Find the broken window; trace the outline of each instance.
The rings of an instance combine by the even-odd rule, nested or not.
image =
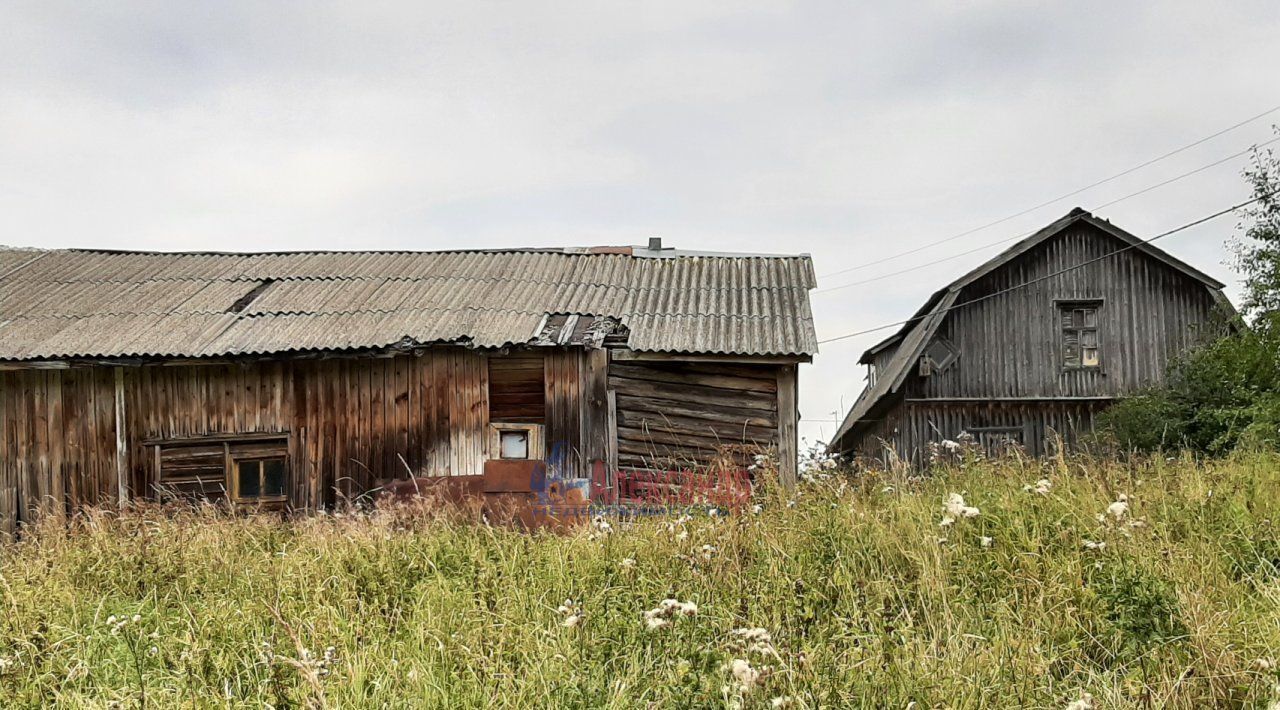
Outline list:
[[[1069,369],[1087,369],[1100,367],[1100,343],[1098,331],[1099,315],[1102,301],[1073,301],[1071,302],[1059,302],[1058,307],[1062,338],[1062,353],[1063,367]]]

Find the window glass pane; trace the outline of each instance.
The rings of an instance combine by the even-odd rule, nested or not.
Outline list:
[[[1084,312],[1084,316],[1083,327],[1097,328],[1097,309],[1089,309]]]
[[[1082,365],[1086,367],[1095,367],[1099,365],[1098,352],[1096,348],[1082,348]]]
[[[1078,346],[1074,344],[1068,344],[1064,351],[1064,363],[1068,366],[1079,366],[1081,361],[1080,358],[1080,350]]]
[[[284,472],[285,468],[283,459],[270,459],[262,462],[263,472],[263,489],[262,494],[265,496],[280,496],[284,495]]]
[[[500,456],[504,459],[529,459],[529,450],[528,431],[501,431],[500,436]]]
[[[1088,348],[1097,348],[1097,332],[1094,330],[1085,330],[1081,332],[1081,346]]]
[[[237,464],[238,476],[238,495],[243,498],[256,497],[261,494],[260,475],[260,464],[256,461],[242,461]]]

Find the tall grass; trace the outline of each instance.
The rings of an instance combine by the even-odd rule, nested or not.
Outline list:
[[[68,525],[49,522],[0,551],[0,706],[5,707],[667,707],[935,707],[1062,707],[1089,694],[1099,707],[1264,706],[1277,697],[1275,661],[1280,653],[1280,460],[1271,454],[1205,462],[1157,459],[1129,464],[1086,461],[970,463],[916,481],[884,475],[842,476],[804,485],[793,499],[774,489],[761,493],[762,511],[613,523],[613,532],[523,533],[473,524],[413,506],[292,520],[201,510],[136,509],[121,516],[98,510]],[[672,614],[666,627],[650,630],[643,615],[667,597],[697,604],[696,615]],[[960,493],[980,514],[940,526],[950,493]],[[763,675],[747,692],[730,668],[736,658]],[[752,648],[733,629],[766,629],[772,640]],[[1124,493],[1129,513],[1118,521],[1104,512]],[[581,611],[580,623],[566,627],[565,600]],[[1047,494],[1023,490],[1043,477],[1052,482]]]

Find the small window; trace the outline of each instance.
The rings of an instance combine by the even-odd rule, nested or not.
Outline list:
[[[930,342],[921,358],[920,365],[920,375],[926,377],[946,370],[958,359],[958,351],[946,338],[939,337]]]
[[[1061,326],[1063,368],[1068,369],[1089,369],[1100,368],[1101,362],[1098,329],[1101,301],[1087,301],[1085,302],[1059,302],[1058,307]]]
[[[251,434],[242,439],[229,434],[182,440],[161,440],[147,443],[154,448],[154,464],[157,474],[157,487],[162,494],[180,499],[220,501],[228,498],[234,502],[254,505],[264,503],[282,503],[288,500],[288,435]]]
[[[276,501],[285,499],[285,462],[283,458],[267,458],[269,459],[235,460],[236,479],[235,499],[240,502]]]
[[[507,430],[500,432],[500,458],[505,459],[529,459],[529,432],[520,430]]]

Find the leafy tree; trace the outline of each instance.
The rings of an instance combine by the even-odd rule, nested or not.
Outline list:
[[[1185,447],[1208,453],[1223,453],[1239,446],[1280,449],[1280,160],[1270,151],[1255,150],[1251,166],[1244,172],[1257,201],[1244,211],[1243,235],[1231,243],[1239,271],[1244,275],[1241,314],[1245,319],[1224,335],[1172,363],[1162,387],[1129,398],[1103,414],[1101,425],[1122,447],[1147,451]]]
[[[1241,311],[1256,327],[1269,328],[1275,326],[1275,317],[1280,311],[1280,161],[1270,149],[1263,151],[1254,148],[1251,167],[1245,171],[1245,177],[1252,187],[1254,197],[1259,200],[1243,212],[1246,222],[1243,239],[1235,240],[1232,245],[1237,267],[1243,275],[1244,290]]]

